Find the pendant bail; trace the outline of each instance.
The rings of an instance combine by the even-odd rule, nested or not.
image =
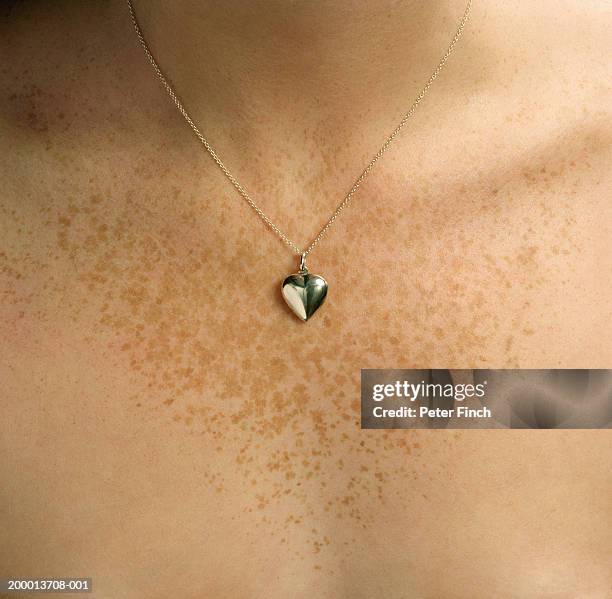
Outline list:
[[[301,254],[300,264],[299,271],[301,273],[306,273],[309,271],[308,270],[305,263],[306,256],[306,252],[305,252]]]

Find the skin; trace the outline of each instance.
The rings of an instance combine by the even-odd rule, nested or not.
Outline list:
[[[274,598],[609,598],[610,589],[610,434],[604,430],[526,431],[367,431],[359,429],[359,372],[361,368],[611,368],[610,227],[609,14],[604,2],[509,3],[477,1],[464,36],[416,114],[307,262],[331,284],[327,303],[306,325],[292,317],[279,295],[280,280],[298,267],[295,257],[257,218],[205,153],[158,83],[136,39],[123,2],[25,2],[4,11],[0,35],[0,294],[0,378],[2,382],[2,576],[93,577],[93,597]],[[458,2],[257,2],[209,3],[183,1],[135,3],[147,39],[189,110],[235,175],[269,214],[299,245],[308,244],[417,94],[451,38],[464,6]]]

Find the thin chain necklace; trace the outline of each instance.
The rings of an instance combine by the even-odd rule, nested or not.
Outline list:
[[[137,20],[132,0],[126,0],[133,25],[139,40],[149,61],[168,94],[201,143],[237,191],[271,230],[300,257],[299,271],[285,278],[281,287],[283,297],[296,316],[306,322],[323,303],[327,295],[328,284],[323,277],[309,273],[305,263],[306,258],[326,234],[343,210],[347,207],[355,193],[411,117],[441,71],[462,34],[470,12],[472,0],[468,0],[465,10],[450,44],[425,85],[397,126],[384,142],[378,151],[367,165],[319,233],[305,249],[300,249],[261,209],[229,170],[196,125],[181,102],[156,61],[144,37]]]

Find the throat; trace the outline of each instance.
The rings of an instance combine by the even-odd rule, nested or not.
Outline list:
[[[428,76],[451,37],[466,7],[467,0],[446,0],[442,2],[382,0],[374,3],[368,0],[319,0],[313,1],[257,0],[246,2],[217,3],[198,0],[177,0],[173,2],[133,0],[139,21],[154,55],[190,107],[198,107],[199,117],[208,113],[209,117],[240,119],[246,123],[263,114],[273,114],[289,122],[298,114],[306,117],[315,114],[322,118],[331,119],[347,112],[363,114],[385,108],[392,110],[406,100]]]

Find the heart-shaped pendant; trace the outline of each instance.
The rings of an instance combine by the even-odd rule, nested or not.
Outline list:
[[[281,290],[284,300],[298,318],[305,322],[309,319],[324,302],[327,294],[328,285],[324,278],[318,275],[310,274],[304,264],[304,255],[302,258],[299,272],[288,276],[283,282]]]

